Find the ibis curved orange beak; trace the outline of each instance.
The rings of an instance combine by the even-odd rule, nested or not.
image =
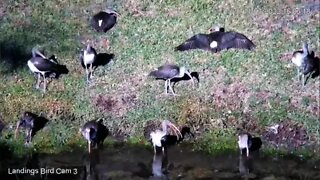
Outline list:
[[[182,135],[179,129],[172,123],[170,123],[169,126],[174,132],[176,134],[177,138],[178,140],[180,136],[182,139]]]

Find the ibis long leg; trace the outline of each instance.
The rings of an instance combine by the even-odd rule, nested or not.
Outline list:
[[[249,157],[249,150],[247,146],[246,149],[247,157]]]
[[[91,62],[90,67],[90,80],[93,76],[93,64]]]
[[[300,71],[298,66],[297,68],[297,76],[299,82],[300,80]]]
[[[32,139],[32,128],[28,130],[27,133],[27,143],[30,143]]]
[[[169,80],[165,80],[165,94],[168,94],[168,82],[167,81]]]
[[[171,85],[171,81],[172,80],[168,79],[168,84],[169,88],[173,94],[174,95],[176,95],[173,90],[172,86]]]
[[[91,153],[91,143],[92,142],[88,141],[88,152]]]
[[[46,91],[46,81],[45,74],[43,74],[44,80],[44,94]]]
[[[37,75],[37,78],[36,89],[39,89],[40,85],[40,81],[41,75],[39,72]]]
[[[85,78],[87,78],[87,82],[89,82],[89,73],[88,68],[86,63],[85,65],[86,73],[87,77]]]

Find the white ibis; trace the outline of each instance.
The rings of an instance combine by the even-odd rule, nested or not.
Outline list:
[[[107,10],[98,12],[98,13],[94,15],[91,19],[90,23],[91,25],[96,31],[101,32],[106,32],[112,28],[113,27],[114,27],[117,22],[117,18],[119,15],[116,11],[108,9]]]
[[[81,52],[80,59],[82,67],[86,69],[87,80],[87,84],[93,76],[93,62],[94,64],[97,58],[97,53],[95,49],[88,44],[86,48]]]
[[[241,154],[239,157],[239,171],[242,176],[248,176],[251,171],[252,171],[253,167],[253,158],[243,158],[243,157]]]
[[[302,84],[304,86],[309,77],[317,71],[319,70],[319,61],[315,56],[314,52],[312,51],[310,54],[309,48],[307,43],[305,42],[303,45],[303,51],[295,51],[291,60],[293,64],[297,67],[297,75],[299,82],[301,78]]]
[[[249,148],[251,147],[252,143],[252,136],[248,133],[240,133],[238,136],[238,144],[240,151],[241,156],[242,154],[242,150],[245,149],[246,149],[246,154],[248,158],[249,154]]]
[[[91,146],[97,146],[103,144],[104,139],[108,136],[109,132],[109,131],[106,126],[102,124],[102,120],[96,121],[95,119],[84,124],[82,128],[79,129],[79,131],[88,142],[88,152],[91,153]]]
[[[56,59],[54,55],[49,58],[48,58],[35,48],[33,48],[32,51],[32,58],[29,60],[28,60],[27,64],[30,70],[34,73],[38,75],[36,86],[37,90],[40,86],[40,76],[42,75],[44,79],[44,83],[43,88],[44,94],[46,90],[46,75],[49,74],[53,73],[57,75],[54,76],[58,77],[61,74],[66,74],[69,72],[65,65],[61,65],[59,64]]]
[[[195,35],[187,40],[183,43],[175,48],[176,51],[184,51],[194,49],[199,49],[206,50],[211,52],[216,53],[222,50],[227,49],[233,48],[242,49],[253,50],[255,47],[254,43],[244,35],[240,33],[232,31],[226,32],[225,33],[224,28],[216,27],[214,28],[210,28],[209,30],[210,34],[202,34],[202,33]]]
[[[162,138],[169,134],[168,129],[169,128],[171,128],[175,134],[178,141],[181,137],[182,139],[182,135],[178,128],[172,123],[168,120],[164,120],[162,123],[162,130],[156,130],[150,133],[150,137],[154,148],[154,152],[156,153],[156,149],[157,147],[162,148],[162,149],[163,154],[165,150],[165,146],[166,145],[162,144]]]
[[[194,82],[192,77],[189,71],[184,67],[180,67],[176,65],[170,64],[166,64],[162,66],[161,66],[156,70],[153,71],[149,73],[149,76],[152,76],[158,79],[164,79],[165,81],[165,93],[168,94],[168,86],[171,91],[173,95],[176,95],[173,90],[172,86],[171,85],[171,79],[176,78],[181,78],[186,74],[189,76],[193,84],[193,88],[194,86]]]

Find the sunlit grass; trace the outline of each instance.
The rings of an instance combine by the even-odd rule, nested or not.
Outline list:
[[[303,7],[298,3],[294,8],[281,1],[259,1],[233,0],[223,1],[193,0],[189,1],[163,0],[162,3],[143,0],[135,1],[98,1],[94,3],[88,0],[58,1],[41,1],[37,0],[15,1],[6,1],[6,13],[0,25],[0,59],[0,80],[7,83],[0,83],[0,113],[9,125],[13,125],[23,111],[43,112],[50,121],[49,125],[50,132],[39,133],[35,139],[36,147],[45,151],[51,151],[56,147],[61,148],[65,145],[83,142],[75,137],[76,131],[85,121],[101,118],[117,133],[140,137],[143,128],[142,124],[148,121],[171,119],[181,126],[188,124],[200,135],[213,131],[220,120],[228,118],[226,114],[229,110],[238,119],[244,119],[243,114],[244,106],[248,105],[250,114],[254,116],[262,128],[287,118],[304,125],[310,133],[320,139],[319,115],[309,110],[319,102],[319,88],[319,78],[310,80],[305,88],[300,87],[295,78],[295,69],[283,55],[300,48],[303,41],[308,41],[317,54],[319,38],[319,13],[315,12],[305,20],[298,15],[296,7]],[[217,55],[202,51],[174,52],[173,48],[196,33],[205,33],[212,25],[222,25],[228,30],[235,30],[245,34],[258,46],[254,52],[239,50],[224,51]],[[27,68],[26,63],[34,46],[41,46],[47,55],[55,54],[61,64],[67,65],[70,73],[49,84],[47,94],[43,97],[40,91],[34,88],[36,79]],[[187,81],[177,83],[174,88],[180,97],[164,96],[164,81],[156,81],[146,76],[150,71],[166,62],[177,63],[200,73],[200,86],[194,89],[191,88],[191,83]],[[115,53],[115,60],[111,64],[98,68],[95,74],[95,84],[89,88],[85,82],[85,73],[78,61],[80,50],[88,40],[93,43],[98,52]],[[89,27],[89,17],[106,6],[115,8],[121,15],[115,28],[104,34],[97,33]],[[211,144],[210,133],[206,145],[214,150],[233,149],[237,144],[228,145],[229,140],[236,137],[233,132],[240,125],[231,123],[223,132],[225,136],[212,136],[215,142]],[[98,95],[114,98],[115,104],[110,111],[102,110],[95,106]],[[251,101],[246,102],[241,93],[231,88],[238,83],[244,88]],[[265,102],[255,103],[256,95],[266,90],[270,95]],[[12,59],[5,54],[8,47],[19,50]],[[215,99],[224,89],[228,92],[221,102]],[[292,99],[298,99],[298,107],[289,103]],[[118,126],[122,124],[127,124],[132,129]],[[303,101],[298,98],[303,93]],[[46,142],[41,138],[47,137]]]

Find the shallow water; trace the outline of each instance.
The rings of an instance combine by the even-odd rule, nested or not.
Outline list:
[[[76,150],[62,154],[52,155],[34,154],[28,158],[9,162],[8,167],[1,167],[1,174],[0,179],[6,180],[15,179],[45,179],[49,180],[58,179],[69,179],[98,180],[117,179],[121,180],[130,179],[184,179],[188,180],[223,179],[262,179],[266,180],[279,179],[320,179],[320,162],[312,160],[302,160],[298,158],[290,157],[285,157],[277,158],[265,156],[256,152],[251,153],[249,158],[235,154],[229,154],[214,156],[192,151],[188,146],[181,146],[173,147],[163,154],[160,150],[154,157],[153,149],[141,147],[120,144],[110,147],[107,146],[100,150],[96,150],[90,155],[83,150]],[[16,172],[18,168],[21,172]]]

